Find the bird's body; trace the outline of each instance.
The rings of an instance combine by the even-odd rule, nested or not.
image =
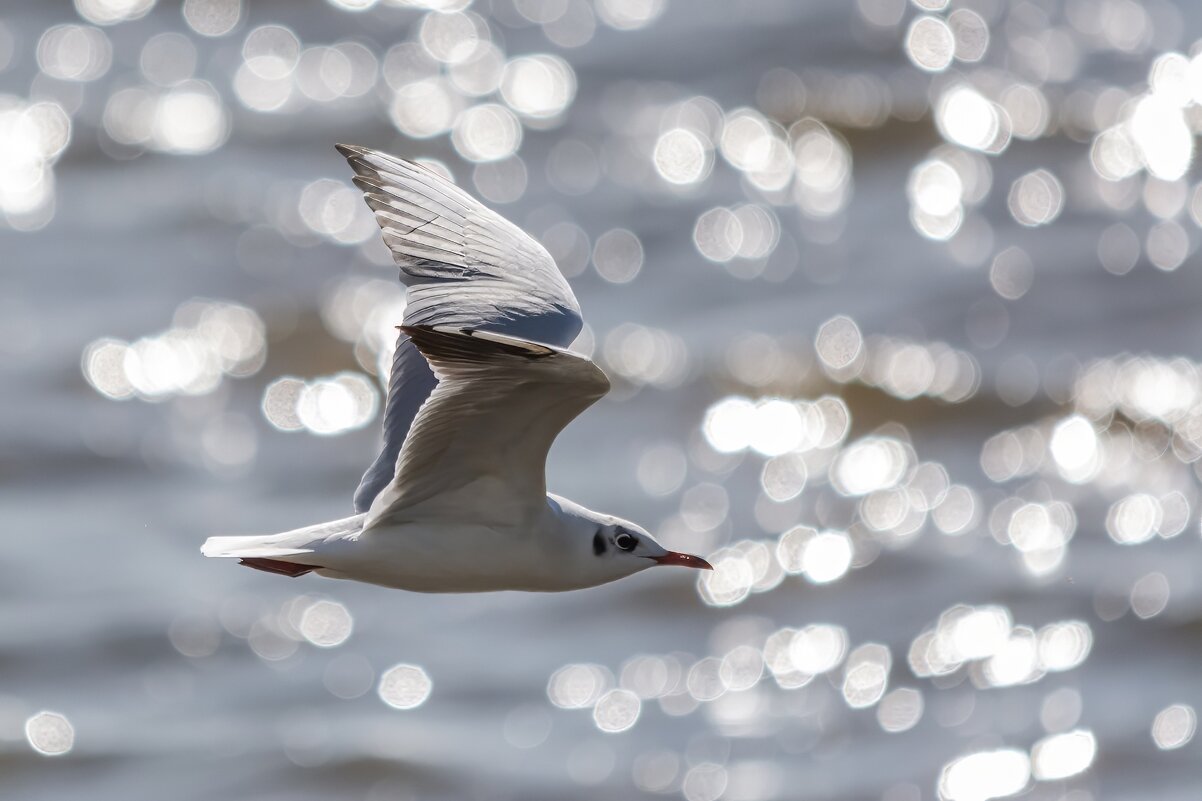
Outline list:
[[[700,558],[664,550],[643,528],[545,492],[546,453],[561,429],[609,390],[608,378],[590,359],[564,349],[582,326],[575,298],[544,248],[433,172],[373,151],[342,146],[411,288],[394,358],[380,455],[366,473],[355,496],[355,516],[266,537],[211,537],[201,549],[206,556],[235,557],[251,567],[292,577],[311,573],[421,592],[560,591],[600,585],[660,563],[709,568]]]
[[[596,558],[591,538],[597,526],[618,525],[618,520],[588,510],[564,498],[548,495],[544,507],[528,519],[492,522],[413,519],[363,531],[363,514],[286,533],[257,538],[213,538],[205,553],[219,557],[228,550],[232,556],[293,565],[296,571],[273,571],[299,575],[310,572],[332,578],[349,579],[398,589],[430,593],[464,593],[509,590],[534,591],[563,591],[594,586],[627,575],[620,565],[616,570],[589,570]]]

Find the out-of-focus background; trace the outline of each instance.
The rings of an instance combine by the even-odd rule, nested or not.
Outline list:
[[[1202,798],[1195,710],[1202,705],[1199,458],[1202,454],[1201,188],[1192,166],[1202,117],[1202,8],[1195,2],[1116,0],[746,0],[16,0],[0,8],[0,794],[20,799],[591,799],[976,801],[1010,797],[1071,801]],[[207,535],[271,532],[342,516],[377,443],[382,383],[404,292],[334,141],[362,144],[430,162],[543,241],[571,280],[590,324],[577,344],[612,375],[616,390],[563,434],[549,464],[551,489],[641,522],[670,546],[710,556],[713,575],[663,569],[573,595],[425,596],[318,579],[282,579],[199,556]]]

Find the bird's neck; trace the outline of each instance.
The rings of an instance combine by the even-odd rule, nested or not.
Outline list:
[[[598,525],[596,521],[579,514],[577,505],[552,496],[548,496],[547,510],[536,525],[535,537],[542,557],[540,561],[547,566],[547,582],[562,586],[557,588],[570,589],[591,586],[600,582],[592,579],[596,561],[591,548],[592,537]]]

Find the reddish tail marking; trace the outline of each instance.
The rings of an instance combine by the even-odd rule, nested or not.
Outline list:
[[[318,566],[301,564],[266,558],[241,558],[240,564],[262,571],[292,577],[302,576],[322,567]]]

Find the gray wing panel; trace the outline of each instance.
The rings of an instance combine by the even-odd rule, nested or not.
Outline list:
[[[438,383],[425,358],[403,332],[399,334],[394,356],[383,422],[383,444],[380,452],[363,476],[354,496],[354,509],[356,513],[367,511],[375,498],[393,479],[398,455],[419,408]]]
[[[363,190],[408,289],[405,325],[446,326],[484,330],[561,347],[569,346],[583,326],[579,306],[570,288],[547,251],[527,234],[436,173],[420,165],[362,147],[343,145],[337,147],[355,171],[354,183]],[[385,408],[382,451],[365,474],[355,494],[354,510],[367,511],[378,492],[392,480],[398,456],[416,413],[437,383],[426,361],[403,334],[398,338]]]

